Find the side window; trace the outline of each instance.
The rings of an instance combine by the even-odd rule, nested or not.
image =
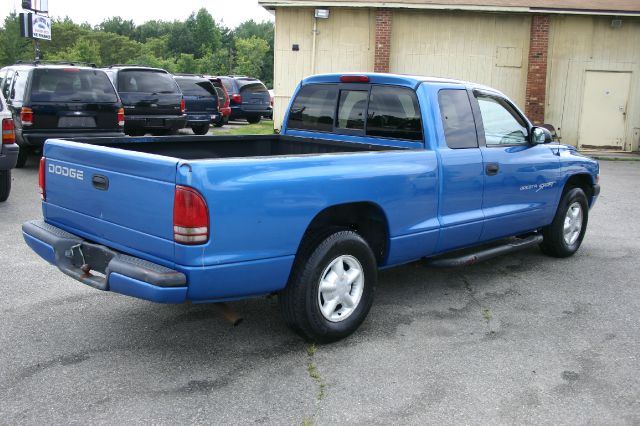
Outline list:
[[[371,95],[368,112],[366,135],[371,136],[410,140],[423,140],[421,117],[419,108],[415,92],[409,89],[399,87],[387,86],[373,86],[371,90]]]
[[[526,144],[528,132],[526,124],[511,109],[506,103],[502,102],[498,99],[492,97],[478,96],[478,101],[483,122],[486,142],[487,146],[513,145]]]
[[[338,93],[336,85],[307,85],[300,90],[291,107],[287,124],[288,128],[293,129],[331,132],[333,128],[335,109]]]
[[[28,71],[24,70],[20,71],[16,71],[13,80],[13,85],[10,92],[10,98],[15,102],[22,102],[24,99],[24,94],[28,75]]]
[[[440,111],[445,134],[445,139],[448,147],[453,149],[474,148],[478,147],[477,137],[474,119],[469,98],[466,90],[451,90],[448,89],[440,91],[438,95]]]
[[[3,80],[2,88],[2,92],[5,98],[5,99],[9,99],[9,92],[13,78],[13,77],[15,73],[13,70],[9,70],[6,75],[6,76]]]
[[[365,114],[367,103],[368,91],[342,90],[340,93],[338,108],[338,118],[337,127],[339,128],[353,130],[364,130],[365,120]]]

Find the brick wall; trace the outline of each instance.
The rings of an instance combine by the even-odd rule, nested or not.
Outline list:
[[[391,43],[392,18],[393,14],[392,10],[379,8],[376,11],[375,48],[374,72],[389,72],[390,45]]]
[[[546,82],[549,38],[550,20],[550,15],[533,15],[531,24],[530,35],[530,46],[528,60],[528,68],[526,92],[525,105],[525,111],[529,119],[536,124],[543,124],[544,120],[546,96]]]

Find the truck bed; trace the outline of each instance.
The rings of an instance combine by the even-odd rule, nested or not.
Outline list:
[[[227,158],[285,156],[333,153],[340,153],[397,150],[402,150],[403,148],[366,144],[352,143],[330,140],[289,136],[275,134],[273,135],[224,136],[191,136],[98,138],[74,138],[73,141],[159,155],[189,160]]]

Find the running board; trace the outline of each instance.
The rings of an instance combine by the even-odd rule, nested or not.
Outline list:
[[[426,259],[427,265],[436,268],[450,268],[470,265],[496,257],[501,255],[518,251],[540,244],[544,240],[542,235],[537,234],[523,239],[518,239],[505,244],[485,249],[470,253],[466,253],[460,256],[452,257],[439,257],[431,259]]]

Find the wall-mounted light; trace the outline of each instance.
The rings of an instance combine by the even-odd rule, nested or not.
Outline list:
[[[329,17],[329,9],[315,9],[315,15],[314,13],[315,18],[326,19],[330,18]]]

